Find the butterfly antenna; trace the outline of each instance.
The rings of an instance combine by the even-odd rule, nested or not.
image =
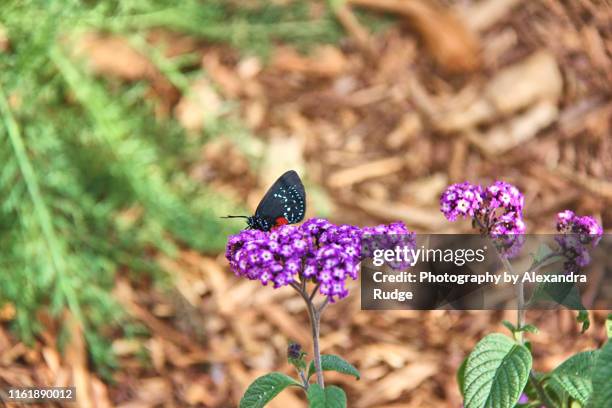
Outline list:
[[[248,216],[240,215],[230,215],[221,217],[219,218],[249,218]]]

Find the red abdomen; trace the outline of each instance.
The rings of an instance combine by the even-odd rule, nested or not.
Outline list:
[[[272,229],[280,227],[280,226],[289,224],[289,222],[286,218],[281,216],[282,217],[278,217],[275,219],[275,223]]]

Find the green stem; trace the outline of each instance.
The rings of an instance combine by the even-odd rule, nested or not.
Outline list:
[[[517,289],[517,323],[516,328],[518,329],[514,334],[515,340],[522,345],[524,344],[524,338],[522,329],[525,324],[525,313],[524,286],[522,281],[519,281]],[[546,393],[546,392],[535,376],[533,370],[530,370],[529,375],[529,380],[535,389],[542,404],[547,408],[554,408],[555,406]],[[506,256],[497,251],[497,247],[495,247],[499,258],[500,258],[504,266],[509,272],[513,274],[515,273],[511,264]],[[540,262],[532,264],[529,270],[530,272],[536,270],[543,264],[544,260],[540,261]]]
[[[315,309],[314,304],[310,303],[308,306],[309,310],[309,315],[311,322],[312,333],[313,339],[313,350],[314,354],[313,356],[317,380],[317,382],[321,388],[324,388],[324,380],[321,362],[321,358],[319,341],[320,333],[320,316],[319,312]]]
[[[189,91],[189,81],[183,73],[175,67],[170,59],[165,57],[160,50],[152,46],[139,34],[128,36],[129,43],[137,50],[145,55],[155,66],[170,82],[174,86],[181,91],[181,94],[187,94]]]
[[[28,157],[19,126],[13,114],[4,90],[0,87],[0,113],[21,172],[34,207],[35,215],[43,235],[58,287],[68,306],[79,321],[83,322],[81,311],[76,295],[71,285],[67,284],[66,279],[67,267],[65,263],[65,257],[58,243],[59,241],[55,233],[49,209],[45,203],[41,193],[37,175],[31,162]]]
[[[298,374],[302,383],[304,390],[306,390],[307,391],[309,387],[309,383],[303,370],[299,369],[301,370],[298,370]]]
[[[313,360],[315,368],[317,381],[318,385],[324,388],[324,379],[322,367],[319,341],[320,335],[320,318],[321,314],[328,302],[327,298],[319,308],[315,307],[313,300],[313,296],[309,296],[306,290],[304,290],[300,284],[292,283],[291,285],[303,298],[306,304],[309,317],[311,324],[311,329],[313,341]]]
[[[516,327],[520,330],[514,333],[515,338],[520,344],[524,344],[523,332],[520,329],[524,326],[525,322],[525,313],[524,306],[525,302],[524,297],[524,286],[522,281],[519,281],[517,287],[517,323]],[[510,273],[515,274],[511,264],[505,255],[499,254],[499,251],[498,254],[504,266]]]

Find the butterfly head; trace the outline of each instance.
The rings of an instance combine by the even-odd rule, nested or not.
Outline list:
[[[249,229],[255,229],[263,231],[269,231],[272,227],[271,223],[269,222],[265,219],[257,215],[252,215],[254,216],[247,217],[247,225]]]

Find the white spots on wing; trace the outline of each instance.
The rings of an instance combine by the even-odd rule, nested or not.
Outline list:
[[[298,189],[294,186],[289,186],[288,188],[280,187],[273,195],[274,198],[280,200],[283,205],[284,211],[284,216],[288,221],[292,222],[303,217],[305,210],[304,200]]]

